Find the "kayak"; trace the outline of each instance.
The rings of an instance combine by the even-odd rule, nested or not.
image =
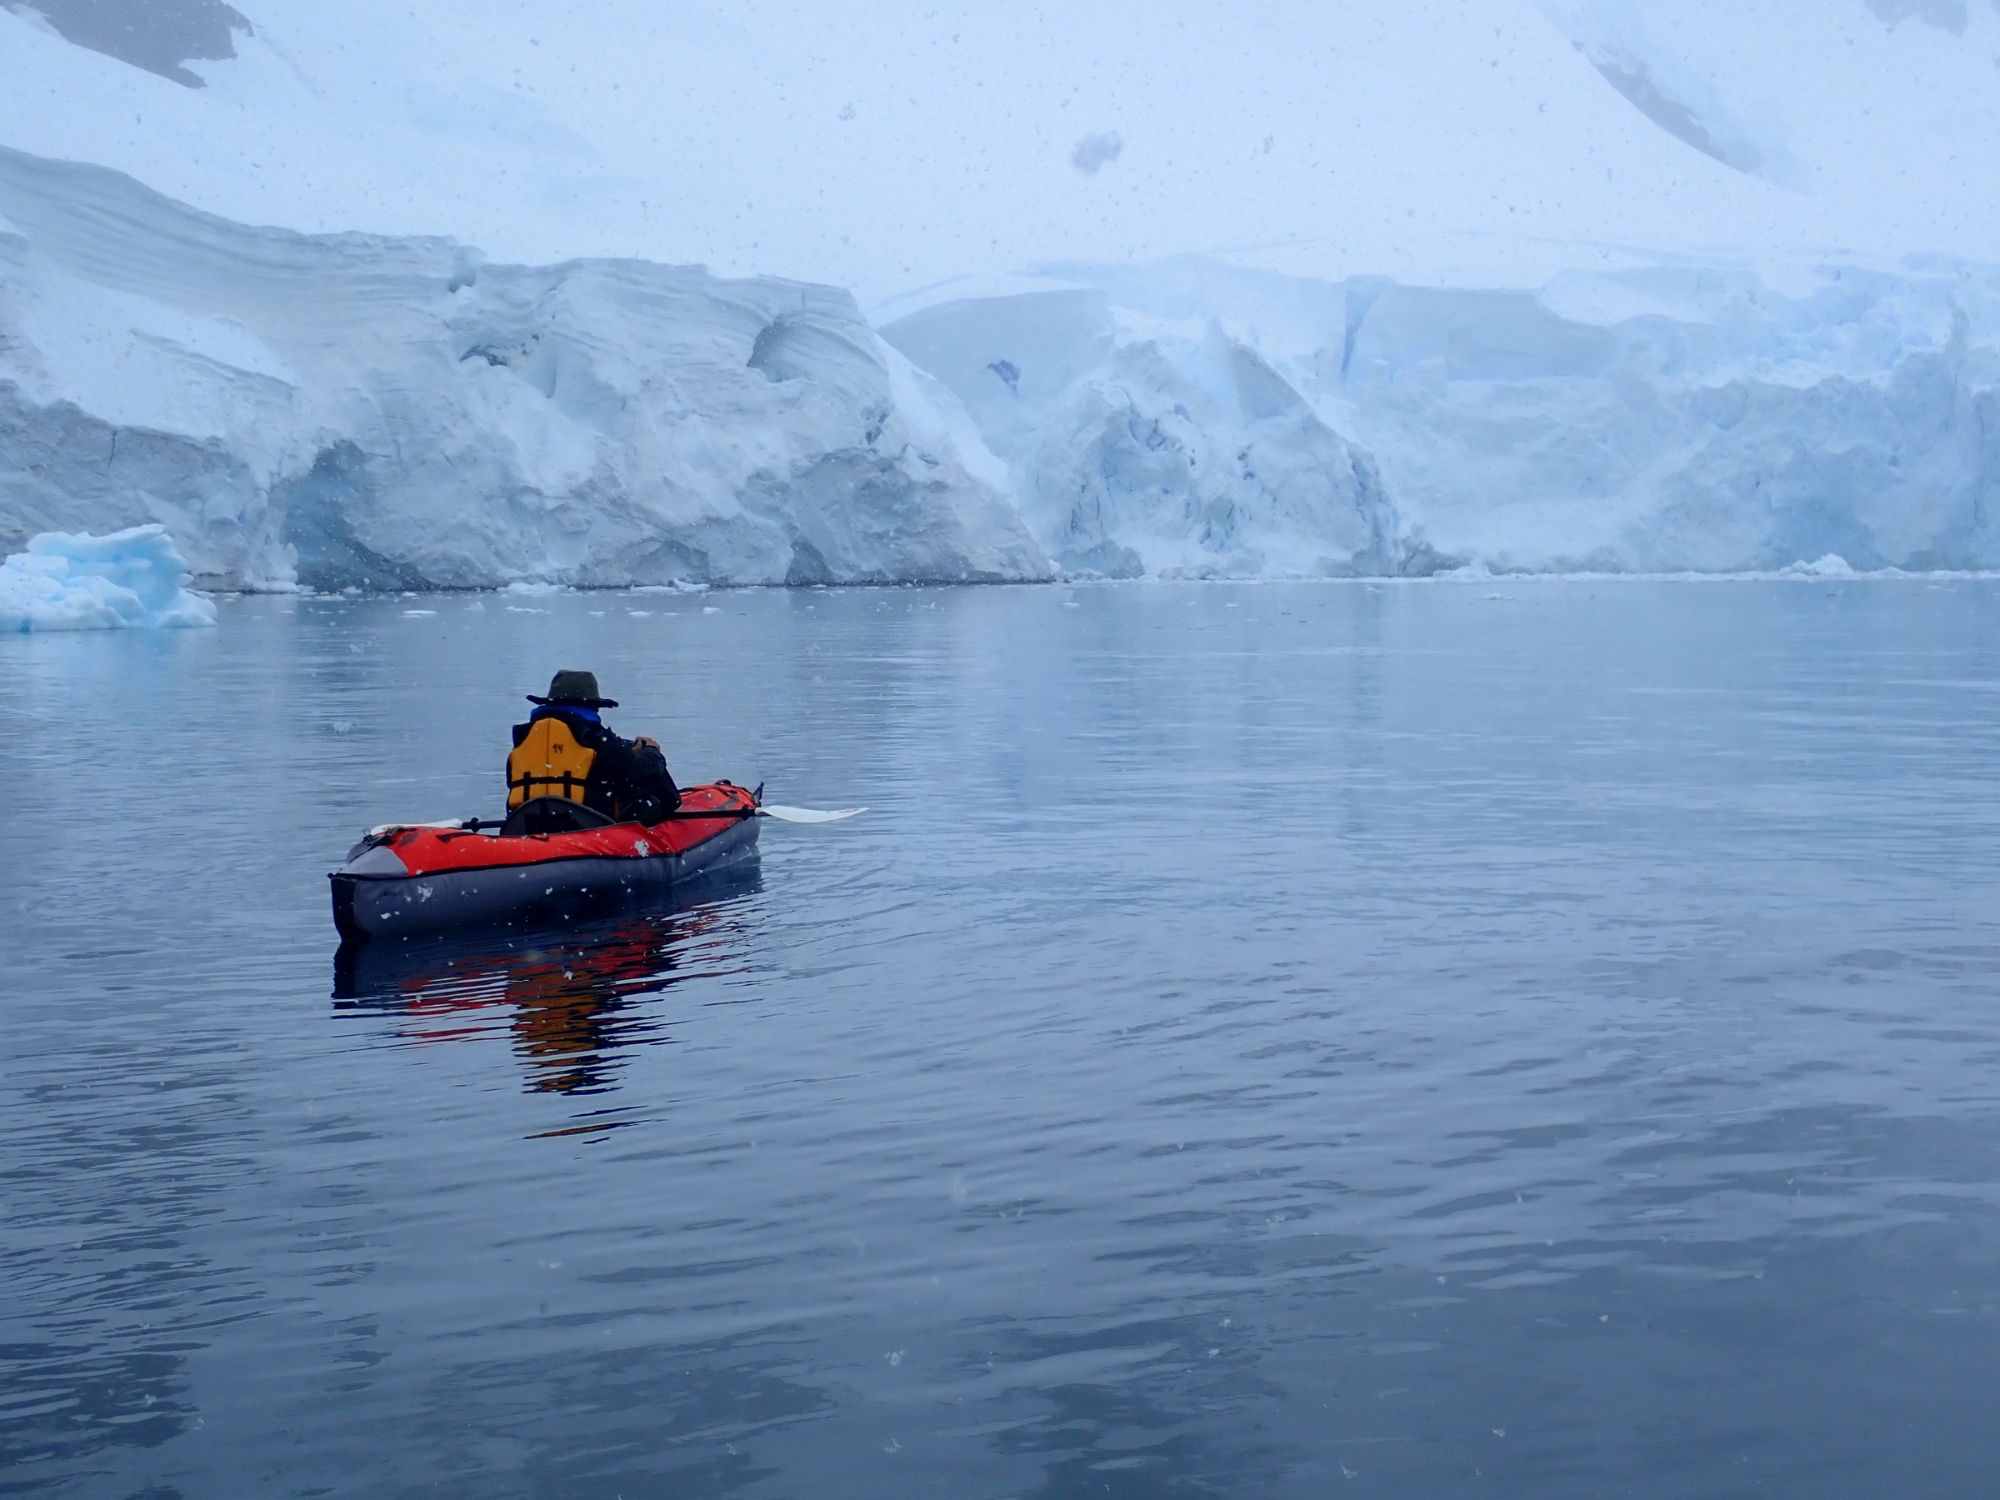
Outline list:
[[[354,940],[493,923],[540,909],[574,907],[667,890],[696,875],[755,855],[761,809],[756,792],[725,781],[682,789],[679,811],[653,824],[611,823],[559,832],[519,833],[469,820],[461,824],[385,825],[368,832],[330,876],[334,921],[343,939]]]

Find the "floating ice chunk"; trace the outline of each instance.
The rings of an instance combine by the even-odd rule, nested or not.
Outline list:
[[[413,608],[402,611],[403,616],[407,618],[417,618],[434,617],[438,612],[432,609]]]
[[[26,551],[9,556],[0,566],[0,631],[16,632],[131,627],[186,627],[215,625],[217,613],[211,600],[186,590],[187,565],[163,526],[138,526],[100,536],[83,533],[43,533],[32,538]]]
[[[1786,576],[1813,578],[1851,578],[1857,576],[1856,570],[1841,556],[1835,553],[1827,553],[1812,562],[1799,561],[1782,570]]]

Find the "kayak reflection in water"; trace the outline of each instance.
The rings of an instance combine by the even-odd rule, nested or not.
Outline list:
[[[395,1037],[413,1044],[492,1036],[497,1012],[503,1011],[528,1091],[584,1097],[615,1089],[623,1048],[672,1040],[659,1006],[638,1003],[690,979],[715,978],[742,970],[740,901],[714,899],[752,894],[762,884],[753,867],[734,878],[705,881],[704,903],[640,917],[629,916],[548,929],[437,937],[425,941],[343,944],[335,958],[335,1010],[396,1017]]]

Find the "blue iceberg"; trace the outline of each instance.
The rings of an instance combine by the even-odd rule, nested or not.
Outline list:
[[[149,523],[100,536],[83,533],[43,533],[32,538],[25,552],[13,554],[0,564],[0,632],[125,628],[199,627],[215,625],[216,613],[212,601],[186,589],[187,566],[164,526]]]

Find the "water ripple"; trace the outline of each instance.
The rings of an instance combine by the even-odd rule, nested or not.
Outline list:
[[[1985,1399],[2000,1301],[2000,1023],[1991,1012],[2000,816],[1987,793],[2000,722],[1993,588],[1813,590],[1550,584],[1502,612],[1460,590],[1339,587],[744,592],[670,656],[603,597],[550,595],[533,618],[485,610],[459,631],[414,631],[397,601],[245,601],[201,640],[29,638],[0,645],[13,713],[69,732],[20,740],[28,789],[5,826],[6,904],[8,1087],[0,1103],[0,1493],[953,1494],[1976,1494],[2000,1461]],[[358,825],[489,809],[525,661],[590,661],[684,773],[766,780],[785,800],[876,809],[838,829],[766,829],[760,869],[665,910],[335,953],[322,874]]]

